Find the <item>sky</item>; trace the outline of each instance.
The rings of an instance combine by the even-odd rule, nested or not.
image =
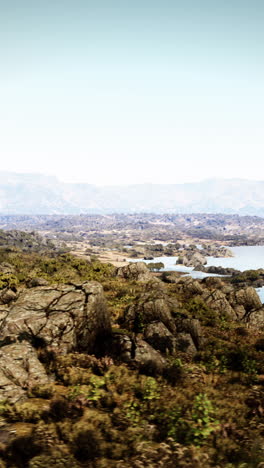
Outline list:
[[[209,178],[227,178],[264,179],[264,48],[264,2],[259,0],[63,0],[0,0],[0,171],[33,172],[55,175],[64,182],[82,182],[100,185],[147,183],[180,183],[197,181]]]

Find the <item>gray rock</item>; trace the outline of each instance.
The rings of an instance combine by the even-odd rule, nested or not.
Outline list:
[[[26,289],[20,292],[16,301],[0,308],[0,359],[0,396],[15,401],[23,397],[29,386],[36,382],[45,383],[48,378],[34,348],[47,348],[51,351],[58,353],[66,353],[72,351],[79,351],[89,353],[96,353],[97,347],[102,349],[104,341],[111,333],[111,325],[104,298],[102,286],[96,282],[88,282],[80,285],[49,287],[37,287],[30,289]]]
[[[195,319],[179,317],[176,319],[177,333],[178,331],[177,335],[178,337],[178,333],[182,333],[189,334],[196,348],[199,349],[203,344],[203,336],[201,327],[200,323],[198,319]]]
[[[111,342],[110,347],[111,345],[111,353],[115,358],[119,359],[124,362],[127,363],[131,362],[134,356],[134,350],[135,346],[133,341],[131,337],[125,334],[113,333]]]
[[[190,296],[202,294],[204,291],[203,286],[196,280],[189,276],[184,276],[179,279],[177,283],[179,286],[179,291],[181,291],[185,294],[189,295]]]
[[[196,252],[193,253],[193,251],[188,251],[177,259],[176,264],[181,264],[188,267],[196,267],[201,265],[205,265],[207,262],[206,258],[200,253],[196,251]]]
[[[155,349],[167,354],[167,353],[174,354],[175,350],[175,338],[173,335],[162,322],[153,322],[145,326],[144,333],[144,337],[147,342]]]
[[[24,342],[7,345],[0,349],[0,399],[3,400],[8,399],[12,404],[26,397],[26,392],[30,387],[40,383],[42,384],[47,383],[49,379],[43,366],[38,359],[37,353],[30,343]]]
[[[12,290],[13,289],[5,288],[0,293],[0,304],[8,304],[13,301],[17,298],[17,293]]]
[[[255,328],[255,329],[263,331],[264,327],[264,307],[262,307],[262,308],[252,312],[249,315],[245,316],[245,320],[250,328]]]
[[[147,281],[153,278],[153,275],[151,275],[150,271],[147,267],[145,263],[141,262],[137,262],[133,263],[129,263],[129,264],[124,266],[117,269],[117,276],[119,276],[125,279],[128,279],[140,281]]]
[[[225,295],[222,291],[218,290],[213,290],[215,291],[205,291],[202,297],[206,304],[214,311],[219,315],[232,320],[236,320],[237,316],[234,310],[228,301]]]
[[[197,350],[195,346],[191,336],[187,333],[180,333],[177,335],[177,339],[176,341],[178,350],[187,354],[191,356],[194,356],[197,352]]]
[[[135,344],[135,353],[134,362],[138,365],[141,370],[146,372],[150,374],[162,374],[167,366],[167,361],[163,358],[159,352],[154,349],[147,343],[143,340],[139,339],[136,339]]]
[[[244,289],[242,289],[236,292],[235,297],[237,304],[242,305],[243,305],[247,313],[255,309],[259,309],[262,307],[262,303],[256,291],[253,287],[247,287]]]
[[[186,318],[186,316],[180,316],[177,312],[179,308],[178,301],[167,296],[163,290],[158,290],[151,293],[143,294],[127,311],[125,317],[125,327],[136,333],[143,333],[145,339],[154,349],[166,354],[175,354],[176,349],[186,349],[188,353],[194,355],[199,347],[201,347],[203,343],[202,331],[200,325],[199,320]],[[190,279],[194,290],[204,291],[197,281]],[[179,346],[184,340],[188,340],[186,346]],[[189,278],[183,280],[183,284],[189,282]]]
[[[136,331],[140,331],[142,327],[147,324],[154,322],[162,322],[168,329],[171,333],[175,333],[176,329],[175,325],[174,320],[171,313],[174,307],[177,307],[177,302],[172,301],[161,291],[155,291],[157,292],[142,295],[137,302],[128,309],[125,319],[126,325],[129,329]]]
[[[33,342],[37,339],[42,341],[44,345],[56,348],[61,352],[67,352],[76,349],[88,352],[93,349],[97,336],[102,336],[108,334],[111,330],[109,317],[107,313],[104,299],[102,286],[98,283],[94,282],[86,283],[79,287],[71,286],[45,287],[38,287],[31,289],[27,289],[21,292],[16,302],[11,305],[4,323],[1,326],[1,338],[19,339],[23,338]]]
[[[27,284],[28,287],[31,288],[41,286],[47,286],[49,284],[47,280],[44,278],[39,277],[35,277],[31,279],[30,279],[28,283]]]
[[[133,338],[130,336],[124,334],[114,333],[112,339],[111,346],[111,350],[113,354],[113,357],[117,358],[124,362],[137,367],[140,370],[149,374],[162,374],[164,370],[167,366],[167,362],[165,358],[163,358],[161,354],[145,341],[140,338]]]
[[[74,345],[77,350],[89,353],[94,352],[97,345],[102,348],[102,340],[111,335],[111,328],[110,317],[108,313],[102,286],[96,282],[89,282],[82,285],[82,290],[85,294],[83,311],[83,315],[79,317],[75,325],[75,336]]]

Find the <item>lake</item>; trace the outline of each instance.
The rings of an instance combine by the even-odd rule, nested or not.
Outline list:
[[[228,247],[233,253],[235,257],[223,258],[207,257],[207,266],[221,266],[227,268],[233,268],[242,271],[252,269],[254,270],[264,268],[264,246],[240,246],[238,247]],[[194,271],[192,267],[186,267],[182,265],[176,265],[177,256],[172,257],[155,257],[155,259],[146,262],[144,259],[129,259],[129,261],[134,262],[143,261],[147,263],[163,262],[165,268],[160,271],[175,271],[184,272],[190,275],[194,278],[202,279],[202,278],[210,276],[221,276],[197,271]],[[262,288],[257,288],[257,291],[263,303],[264,303],[264,287]]]
[[[243,271],[251,269],[255,270],[260,268],[264,268],[264,246],[241,246],[239,247],[228,247],[233,253],[235,257],[225,258],[221,258],[207,257],[207,266],[222,266],[226,268],[234,268]]]

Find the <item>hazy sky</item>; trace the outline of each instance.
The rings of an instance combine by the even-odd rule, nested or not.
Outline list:
[[[264,0],[93,0],[0,0],[0,169],[21,172],[39,172],[58,175],[61,180],[99,184],[134,183],[175,183],[199,180],[210,177],[232,177],[264,179],[264,131]]]

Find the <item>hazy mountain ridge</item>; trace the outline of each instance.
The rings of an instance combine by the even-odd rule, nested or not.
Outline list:
[[[264,216],[264,181],[253,181],[237,179],[211,179],[197,183],[175,184],[148,184],[121,186],[98,186],[87,184],[73,184],[60,182],[56,177],[37,174],[0,173],[0,213],[5,214],[71,214],[88,213],[141,212],[172,213],[220,213]]]

